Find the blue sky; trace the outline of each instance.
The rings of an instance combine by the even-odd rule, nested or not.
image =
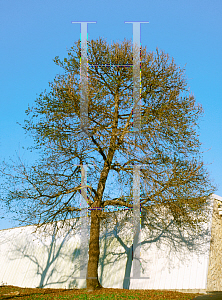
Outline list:
[[[107,42],[132,38],[132,25],[123,23],[125,21],[149,21],[150,23],[141,25],[141,43],[151,51],[155,51],[156,47],[166,52],[175,59],[176,64],[185,68],[189,86],[197,101],[202,104],[205,112],[200,124],[200,139],[203,144],[204,161],[208,166],[211,176],[218,187],[216,194],[222,196],[222,174],[221,170],[222,162],[221,152],[222,106],[221,88],[222,78],[221,74],[222,66],[222,43],[221,30],[222,0],[154,0],[138,1],[124,0],[119,1],[81,0],[43,0],[34,1],[26,0],[9,0],[0,2],[0,147],[0,160],[7,159],[14,156],[16,150],[27,161],[33,161],[34,157],[22,150],[22,146],[32,145],[32,139],[26,137],[22,128],[16,122],[23,123],[27,106],[33,104],[38,94],[48,87],[48,82],[53,80],[54,76],[63,71],[52,62],[55,56],[62,58],[67,57],[67,51],[80,36],[80,24],[71,24],[71,21],[96,21],[97,23],[88,25],[89,39],[95,39],[101,36],[107,38]],[[9,228],[17,225],[11,222],[9,214],[5,220],[0,220],[0,229]],[[4,212],[0,210],[0,217]]]

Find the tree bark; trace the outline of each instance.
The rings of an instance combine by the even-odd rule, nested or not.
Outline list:
[[[99,245],[100,222],[99,216],[99,211],[96,210],[91,212],[91,225],[90,232],[89,253],[89,257],[87,275],[86,281],[87,285],[87,290],[90,291],[94,290],[97,288],[102,288],[101,284],[99,283],[98,276],[98,267],[100,250]]]

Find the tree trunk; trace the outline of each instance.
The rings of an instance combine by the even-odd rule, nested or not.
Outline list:
[[[90,234],[89,251],[89,255],[88,266],[86,282],[87,284],[87,290],[90,291],[94,290],[97,288],[102,288],[101,284],[99,283],[98,276],[98,267],[100,250],[99,245],[100,222],[99,215],[99,211],[94,210],[92,211],[91,212],[91,223]]]

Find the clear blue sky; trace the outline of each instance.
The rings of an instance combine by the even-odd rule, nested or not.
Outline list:
[[[149,21],[150,23],[141,25],[141,43],[151,51],[155,51],[156,47],[168,53],[180,67],[185,66],[190,88],[196,98],[203,106],[205,113],[200,125],[200,139],[203,144],[204,158],[212,177],[218,186],[217,194],[222,196],[222,174],[221,170],[222,162],[221,150],[222,108],[221,86],[222,80],[222,37],[221,32],[222,0],[216,0],[148,0],[144,1],[118,0],[106,1],[96,0],[43,0],[34,1],[26,0],[9,0],[0,2],[0,125],[0,160],[15,156],[15,151],[19,151],[23,158],[33,161],[34,157],[22,150],[22,146],[32,145],[32,140],[25,137],[23,129],[16,122],[23,123],[28,104],[32,105],[40,92],[48,88],[48,82],[53,80],[54,76],[63,70],[54,64],[53,59],[57,55],[61,58],[67,57],[67,51],[80,36],[80,24],[71,24],[71,21],[96,21],[98,24],[88,24],[89,39],[95,39],[100,36],[107,38],[107,41],[128,39],[132,38],[132,25],[123,23],[126,21]],[[0,229],[9,228],[17,225],[10,222],[10,214],[6,220],[0,220]],[[0,217],[4,212],[0,210]]]

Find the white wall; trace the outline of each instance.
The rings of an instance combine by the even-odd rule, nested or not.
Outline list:
[[[114,223],[110,223],[106,226],[102,226],[100,245],[100,252],[99,279],[104,287],[139,289],[206,289],[206,282],[207,278],[210,240],[210,236],[206,236],[205,242],[199,239],[200,245],[195,241],[197,249],[192,252],[192,243],[191,239],[187,239],[191,251],[187,250],[185,244],[176,231],[173,226],[168,233],[164,233],[161,238],[151,237],[143,228],[142,232],[141,261],[142,270],[141,276],[150,277],[146,279],[136,279],[124,280],[124,276],[132,276],[132,258],[131,247],[133,239],[131,222],[127,222],[121,232],[115,231]],[[71,220],[72,225],[76,224],[75,229],[64,228],[59,231],[55,239],[53,241],[53,226],[51,226],[51,231],[49,235],[42,229],[38,232],[34,232],[36,226],[31,226],[19,227],[0,231],[0,283],[24,287],[71,288],[75,287],[80,288],[86,287],[86,283],[84,279],[74,278],[80,276],[79,266],[80,240],[79,227],[80,223],[75,220]],[[211,228],[211,220],[209,216],[209,223],[204,225],[206,230]]]

